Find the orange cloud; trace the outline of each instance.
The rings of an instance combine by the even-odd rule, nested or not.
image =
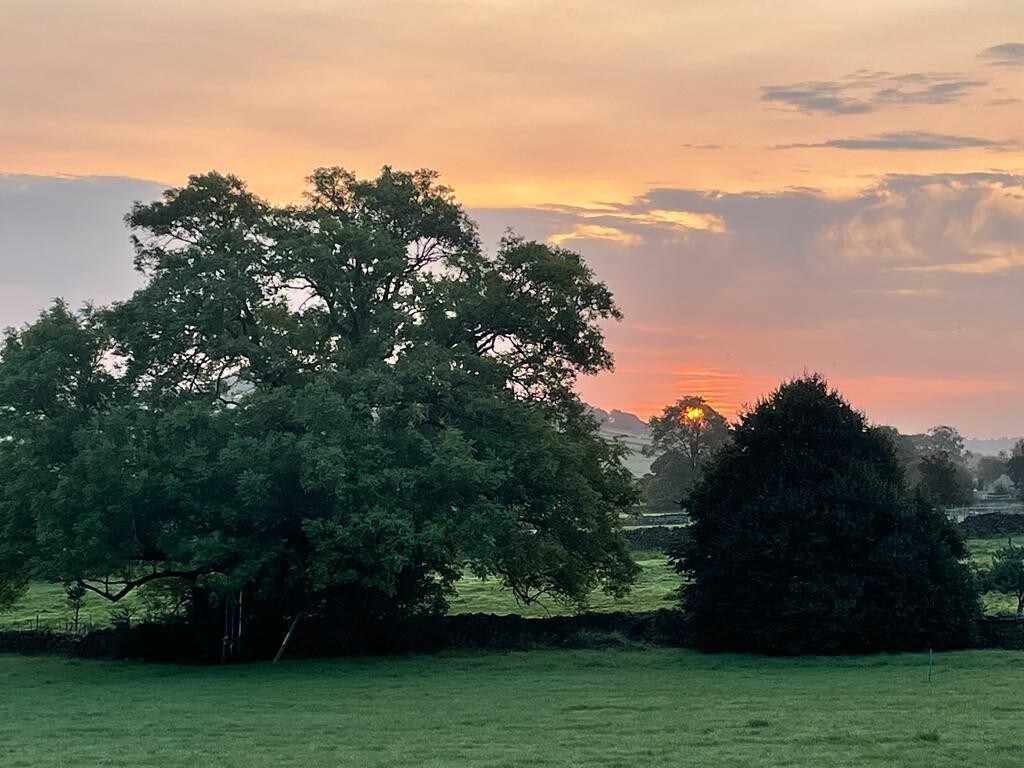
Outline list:
[[[571,240],[607,240],[625,246],[634,246],[643,243],[643,238],[639,235],[625,232],[614,227],[600,225],[576,224],[571,230],[550,235],[548,241],[559,246]]]

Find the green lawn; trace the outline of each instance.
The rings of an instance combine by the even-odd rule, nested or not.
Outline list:
[[[590,609],[596,611],[643,611],[672,606],[677,602],[674,592],[679,586],[678,576],[668,568],[665,556],[659,552],[634,553],[642,571],[631,593],[624,599],[616,600],[596,591],[590,599]],[[569,609],[550,602],[540,605],[520,606],[509,592],[495,579],[483,580],[468,576],[458,584],[458,593],[451,605],[451,613],[482,612],[504,614],[520,614],[533,617],[568,613]],[[0,614],[0,628],[20,627],[29,628],[39,622],[43,627],[60,628],[72,615],[60,584],[33,584],[28,593],[11,612]],[[83,602],[80,621],[84,625],[107,626],[114,611],[128,608],[141,618],[143,611],[140,601],[131,596],[115,606],[90,593]],[[972,563],[984,568],[990,563],[992,551],[1005,545],[1005,536],[991,539],[973,539],[968,541]],[[1015,600],[1007,595],[988,594],[983,597],[986,613],[1015,612]]]
[[[590,611],[643,611],[672,607],[678,603],[676,592],[680,583],[678,575],[669,568],[666,557],[660,552],[633,554],[641,568],[641,572],[629,595],[619,601],[600,592],[595,592],[590,599]],[[495,579],[482,580],[474,577],[465,577],[458,585],[458,596],[451,602],[450,613],[465,613],[476,612],[506,614],[518,614],[533,617],[568,613],[569,609],[549,602],[544,605],[519,606],[512,595]]]
[[[1005,547],[1009,539],[1013,539],[1015,544],[1024,543],[1024,537],[1020,536],[1011,537],[999,536],[999,537],[980,539],[968,539],[966,543],[970,553],[970,561],[980,567],[987,567],[991,565],[993,555],[997,550]]]
[[[660,553],[636,553],[636,558],[642,569],[641,574],[630,595],[619,601],[598,591],[591,598],[591,609],[597,611],[641,611],[673,606],[677,600],[673,592],[679,585],[678,577],[668,568],[666,558]],[[467,577],[459,584],[457,597],[452,601],[451,613],[481,612],[505,614],[516,613],[532,617],[568,613],[571,609],[548,602],[542,605],[519,606],[513,596],[495,579],[482,580],[474,577]],[[0,614],[0,628],[31,628],[37,625],[48,628],[63,628],[73,614],[68,605],[63,587],[58,584],[35,583],[12,611]],[[107,626],[114,612],[126,608],[135,612],[136,617],[141,617],[143,610],[139,600],[129,596],[115,606],[95,595],[86,594],[80,614],[80,625]]]
[[[977,651],[937,655],[934,682],[928,682],[924,654],[851,658],[770,659],[661,649],[645,651],[533,651],[526,653],[465,653],[216,667],[184,667],[0,655],[0,764],[6,768],[122,766],[275,768],[329,766],[446,768],[562,766],[657,768],[688,766],[865,766],[917,768],[1020,765],[1020,692],[1024,684],[1020,653]]]
[[[672,606],[678,602],[675,593],[679,586],[679,577],[668,567],[666,557],[660,552],[634,554],[642,569],[641,574],[631,593],[623,600],[615,600],[597,592],[591,598],[590,609],[596,611],[643,611]],[[519,613],[528,616],[541,616],[568,612],[558,605],[538,606],[519,606],[511,594],[501,588],[500,583],[494,579],[485,581],[470,577],[465,579],[458,585],[458,598],[451,603],[452,613],[481,612],[505,614]],[[992,552],[1006,544],[1006,536],[988,539],[972,539],[967,541],[971,563],[978,567],[988,567],[991,563]],[[992,614],[1016,612],[1016,599],[1007,595],[990,593],[983,596],[982,602],[986,612]]]

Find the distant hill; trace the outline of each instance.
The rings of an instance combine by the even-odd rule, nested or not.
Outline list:
[[[592,406],[588,406],[591,412],[597,419],[603,431],[626,435],[649,437],[650,431],[647,423],[634,414],[615,409],[608,411]]]
[[[638,479],[649,473],[654,456],[644,456],[643,449],[650,445],[650,431],[647,423],[634,414],[614,409],[610,411],[588,406],[600,425],[600,432],[603,437],[621,443],[628,447],[630,452],[626,459],[625,464]]]

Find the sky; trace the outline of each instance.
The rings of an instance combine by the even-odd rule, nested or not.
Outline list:
[[[595,405],[649,416],[680,396],[700,394],[731,416],[787,378],[810,370],[824,374],[873,420],[916,432],[944,422],[978,437],[1024,434],[1024,16],[1020,0],[827,0],[609,1],[508,0],[331,2],[251,0],[1,0],[0,10],[0,291],[0,326],[26,323],[54,296],[101,303],[126,296],[138,283],[122,218],[130,205],[211,168],[239,175],[260,195],[280,203],[298,198],[313,167],[339,164],[367,176],[383,166],[437,169],[493,245],[505,229],[581,252],[614,293],[626,319],[605,329],[617,369],[579,382],[581,395]]]

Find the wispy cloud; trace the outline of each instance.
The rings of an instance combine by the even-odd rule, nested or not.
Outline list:
[[[969,260],[947,263],[929,264],[917,266],[909,266],[900,268],[908,271],[927,272],[943,272],[979,275],[1002,272],[1024,266],[1024,248],[1020,248],[1018,251],[995,255],[981,254],[971,254]]]
[[[545,236],[547,241],[561,246],[569,241],[600,240],[613,242],[621,246],[630,247],[643,245],[652,237],[658,240],[680,241],[690,234],[698,232],[722,233],[726,231],[725,221],[720,215],[705,211],[692,211],[652,206],[630,209],[620,204],[607,204],[590,208],[569,206],[548,206],[539,210],[546,210],[563,220],[567,217],[569,225]]]
[[[672,280],[671,271],[685,265],[688,281],[696,281],[707,291],[735,292],[738,285],[752,292],[768,291],[774,285],[779,297],[797,290],[811,274],[830,292],[855,292],[894,300],[906,296],[933,297],[948,286],[923,283],[910,275],[930,273],[988,274],[1024,268],[1024,176],[1001,173],[963,174],[893,175],[856,193],[840,197],[813,189],[792,189],[775,192],[725,192],[679,188],[654,188],[631,200],[588,207],[552,206],[534,209],[495,209],[474,211],[486,228],[489,220],[513,225],[528,236],[563,244],[573,240],[586,252],[597,242],[629,247],[636,259],[658,254],[659,266],[651,265],[650,281]]]
[[[1022,148],[1021,142],[1016,140],[996,140],[979,137],[919,131],[886,132],[862,137],[840,138],[810,143],[795,143],[776,145],[774,149],[819,148],[834,148],[850,150],[918,151],[956,150],[970,148],[981,148],[996,151],[1004,151]]]
[[[881,71],[859,70],[840,80],[828,81],[806,81],[784,85],[772,85],[761,87],[761,101],[784,104],[798,111],[810,114],[841,115],[869,113],[887,107],[923,104],[945,104],[959,101],[987,84],[986,80],[976,79],[960,73],[911,73],[897,74]]]
[[[976,173],[894,176],[857,201],[850,215],[822,229],[817,235],[818,247],[853,262],[874,263],[909,272],[988,274],[1015,270],[1024,265],[1024,176]]]
[[[982,51],[978,56],[987,61],[991,66],[1010,67],[1024,67],[1024,43],[1016,42],[1010,42],[990,47]]]
[[[576,240],[606,240],[625,246],[635,246],[643,243],[643,239],[640,235],[623,231],[614,227],[592,224],[576,223],[568,230],[551,234],[547,239],[553,244],[560,245]]]

